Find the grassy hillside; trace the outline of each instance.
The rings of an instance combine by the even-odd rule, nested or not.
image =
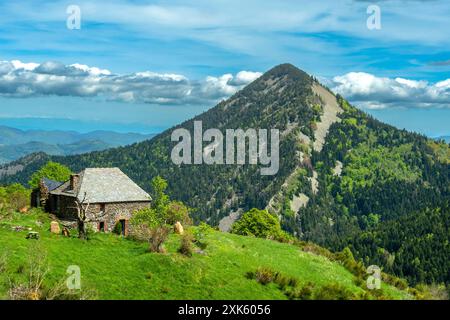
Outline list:
[[[296,246],[263,239],[251,238],[213,231],[207,236],[208,245],[204,252],[196,253],[190,258],[184,256],[177,252],[180,240],[178,235],[172,235],[166,245],[167,254],[148,253],[146,244],[126,239],[110,234],[95,234],[91,240],[84,242],[74,237],[67,238],[49,233],[49,220],[47,216],[38,212],[29,214],[15,214],[0,221],[0,257],[9,257],[0,266],[3,270],[0,276],[0,297],[5,298],[7,294],[8,279],[18,282],[26,280],[30,251],[46,253],[50,271],[44,282],[45,286],[50,287],[66,277],[66,270],[69,265],[78,265],[81,269],[83,288],[95,292],[94,298],[106,299],[288,299],[283,291],[274,283],[264,285],[245,275],[249,272],[254,272],[259,268],[269,268],[286,276],[297,279],[300,287],[310,281],[317,290],[333,283],[346,292],[363,295],[365,284],[357,285],[356,277],[341,265],[324,257],[307,252]],[[397,299],[412,298],[405,292],[383,284],[382,293],[386,298]],[[31,228],[39,232],[41,236],[40,240],[25,240],[27,231],[13,232],[11,228],[18,225]]]

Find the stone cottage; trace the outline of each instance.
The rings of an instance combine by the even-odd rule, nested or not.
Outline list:
[[[126,235],[129,230],[129,226],[128,222],[135,211],[151,206],[151,197],[118,168],[87,168],[80,173],[71,175],[70,180],[63,182],[58,182],[47,179],[41,179],[40,188],[33,193],[32,203],[44,207],[46,211],[55,215],[67,225],[76,225],[77,211],[76,201],[81,202],[85,206],[89,208],[86,213],[87,220],[95,230],[106,232],[112,232],[118,223],[121,225],[122,234]]]

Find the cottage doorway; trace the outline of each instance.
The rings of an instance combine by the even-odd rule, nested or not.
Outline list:
[[[101,221],[103,222],[99,222],[99,231],[101,232],[105,232],[105,222]]]
[[[126,220],[124,219],[123,219],[119,220],[119,221],[121,225],[121,235],[125,236],[126,234]]]

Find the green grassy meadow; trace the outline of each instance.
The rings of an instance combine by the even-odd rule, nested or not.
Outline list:
[[[322,256],[302,251],[299,247],[269,240],[246,237],[211,230],[206,239],[208,244],[204,252],[194,252],[193,257],[186,257],[178,253],[181,237],[172,233],[165,245],[167,254],[149,253],[147,244],[130,240],[113,234],[96,234],[88,241],[79,240],[74,234],[69,239],[49,232],[49,218],[44,214],[37,212],[26,214],[16,213],[0,221],[0,257],[6,257],[0,277],[0,298],[7,298],[9,280],[26,281],[26,271],[30,252],[36,251],[45,254],[50,271],[44,281],[45,286],[53,286],[67,277],[66,271],[69,265],[78,265],[81,271],[82,289],[95,292],[95,299],[275,299],[288,299],[281,289],[274,283],[263,285],[252,279],[246,277],[247,272],[253,272],[260,267],[270,268],[287,276],[294,277],[302,284],[311,282],[319,287],[331,283],[336,283],[354,293],[363,293],[364,289],[356,284],[354,275],[337,262],[333,262]],[[382,284],[383,295],[392,299],[411,299],[410,295],[393,287]],[[31,228],[40,233],[40,240],[26,240],[27,231],[13,231],[12,227],[18,225]]]

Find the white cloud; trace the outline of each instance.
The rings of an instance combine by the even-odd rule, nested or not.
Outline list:
[[[241,72],[237,73],[235,78],[233,79],[232,79],[231,83],[235,85],[244,85],[254,81],[262,75],[263,74],[259,72],[243,71],[239,71]]]
[[[445,107],[450,108],[450,79],[438,82],[434,84],[422,80],[420,81],[401,78],[396,78],[378,77],[369,73],[359,72],[351,72],[344,75],[335,77],[328,84],[334,92],[340,94],[357,105],[362,107],[375,109],[393,107],[415,107],[419,108],[434,107]]]
[[[16,69],[22,69],[30,71],[35,69],[39,64],[35,63],[22,63],[21,61],[17,60],[12,60],[11,62],[12,66]]]
[[[34,63],[24,63],[17,60],[0,62],[0,96],[11,97],[29,97],[53,95],[60,96],[101,97],[110,100],[129,102],[141,102],[155,104],[213,104],[219,100],[230,96],[261,75],[259,72],[241,71],[237,75],[227,74],[217,77],[209,76],[201,81],[191,80],[180,74],[162,74],[149,71],[138,72],[124,75],[115,74],[108,70],[75,63],[68,66],[58,62],[48,61],[40,64]]]
[[[111,73],[109,70],[97,68],[98,67],[90,67],[86,65],[76,63],[71,65],[70,66],[88,73],[95,75],[110,75]]]

